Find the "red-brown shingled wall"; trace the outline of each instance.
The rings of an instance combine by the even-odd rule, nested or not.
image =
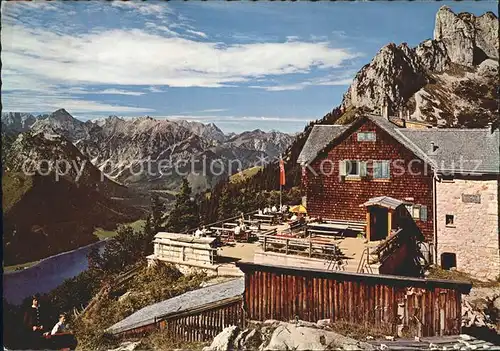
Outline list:
[[[307,204],[308,214],[313,217],[321,217],[327,219],[366,221],[366,209],[358,206],[375,196],[389,196],[397,199],[414,198],[413,203],[427,206],[427,221],[415,220],[428,242],[433,242],[432,171],[420,161],[413,164],[411,168],[413,172],[419,172],[419,175],[412,175],[406,172],[402,175],[394,176],[394,164],[391,164],[391,181],[372,180],[371,176],[358,180],[342,180],[339,176],[339,160],[403,160],[399,162],[407,169],[410,161],[419,159],[385,131],[369,120],[365,120],[353,133],[344,137],[335,143],[326,156],[322,154],[310,165],[320,176],[315,177],[310,170],[303,174],[303,182],[307,196]],[[363,141],[358,142],[355,134],[359,131],[376,131],[376,142]],[[320,162],[326,157],[335,165],[331,175],[320,175]],[[369,161],[367,174],[371,175],[373,165]],[[329,165],[324,165],[325,172],[329,172]],[[423,172],[427,167],[427,175]]]

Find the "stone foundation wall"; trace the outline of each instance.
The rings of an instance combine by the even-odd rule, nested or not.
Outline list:
[[[468,273],[480,279],[496,279],[500,274],[500,247],[498,227],[498,180],[470,180],[456,179],[452,182],[436,182],[437,200],[437,238],[438,264],[441,264],[441,254],[445,252],[456,254],[457,270]],[[446,225],[446,215],[454,215],[454,225]]]

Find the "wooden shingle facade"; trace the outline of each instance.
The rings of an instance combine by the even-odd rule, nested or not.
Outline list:
[[[393,213],[382,206],[362,206],[368,201],[383,197],[388,197],[402,202],[424,238],[425,244],[418,245],[426,250],[434,263],[440,264],[445,268],[453,267],[481,279],[496,279],[500,274],[500,234],[498,197],[500,172],[500,131],[491,125],[486,128],[467,129],[455,128],[409,128],[407,123],[397,124],[391,118],[366,114],[349,125],[318,125],[313,128],[298,158],[303,170],[303,186],[305,190],[308,214],[312,217],[335,221],[357,221],[365,224],[367,240],[375,237],[379,240],[394,230]]]
[[[304,170],[303,175],[303,184],[306,193],[308,214],[313,217],[321,217],[325,219],[337,219],[357,221],[366,221],[366,210],[359,206],[376,196],[388,196],[407,202],[410,209],[417,208],[424,209],[425,213],[415,211],[414,219],[428,242],[432,242],[433,234],[433,217],[426,214],[432,213],[433,209],[433,173],[429,166],[423,162],[416,160],[414,154],[390,135],[382,128],[368,119],[361,119],[351,127],[348,131],[328,145]],[[358,171],[359,175],[341,175],[342,161],[358,161],[358,167],[367,167]],[[375,169],[384,161],[389,162],[389,173],[383,178],[376,178]],[[369,141],[358,138],[365,133],[373,133]],[[328,128],[331,126],[322,126],[318,128]]]

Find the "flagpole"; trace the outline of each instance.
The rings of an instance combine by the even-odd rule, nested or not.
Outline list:
[[[282,156],[280,153],[280,160],[279,164],[280,168],[280,212],[282,208],[282,189],[281,174],[282,160]]]

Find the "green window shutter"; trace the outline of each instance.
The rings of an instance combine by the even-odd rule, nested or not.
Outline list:
[[[427,221],[427,206],[423,205],[420,208],[420,217],[421,221]]]
[[[340,176],[345,176],[347,175],[347,171],[346,162],[345,160],[341,160],[343,161],[339,161],[339,172]]]
[[[376,161],[373,161],[373,178],[375,178],[376,179],[381,177],[380,172],[380,162]]]
[[[388,161],[383,161],[383,175],[382,173],[383,178],[390,178],[390,162]]]
[[[360,177],[366,177],[367,175],[367,162],[363,161],[360,161],[359,164],[360,169],[359,171]]]

